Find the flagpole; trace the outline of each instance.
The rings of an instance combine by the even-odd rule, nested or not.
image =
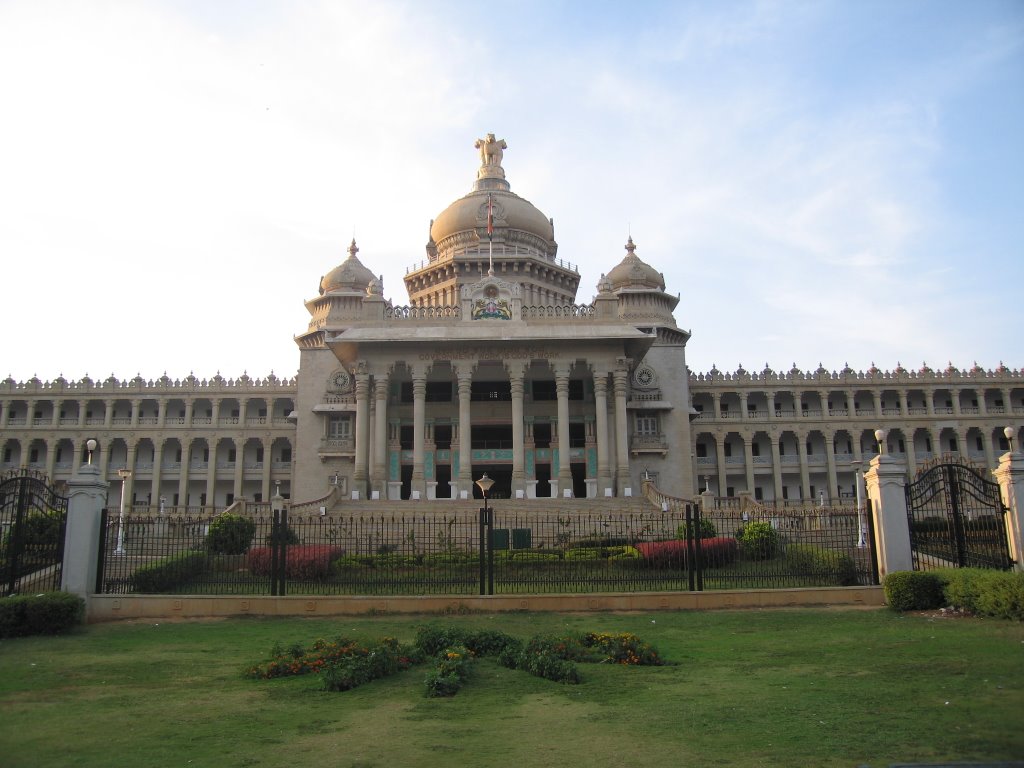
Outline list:
[[[488,194],[487,213],[487,228],[489,243],[489,276],[493,277],[494,273],[493,266],[493,223],[492,198],[490,194]]]

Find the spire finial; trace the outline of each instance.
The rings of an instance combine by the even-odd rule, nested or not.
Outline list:
[[[628,241],[625,247],[627,251],[630,256],[634,255],[636,247],[634,243],[630,234],[628,237]]]
[[[350,258],[356,258],[356,254],[358,253],[359,249],[356,244],[354,236],[350,245],[348,251]]]

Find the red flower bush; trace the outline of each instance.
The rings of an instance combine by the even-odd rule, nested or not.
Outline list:
[[[298,580],[313,580],[324,579],[329,575],[331,562],[345,553],[342,547],[331,545],[292,545],[286,547],[286,561],[285,574],[286,578]],[[271,573],[271,548],[264,546],[251,548],[247,557],[247,564],[253,575],[270,577]]]
[[[647,564],[653,567],[668,568],[687,568],[687,541],[677,539],[665,541],[636,543],[636,547]],[[703,538],[700,543],[703,565],[714,567],[728,565],[736,559],[738,551],[738,545],[735,539],[727,537]]]

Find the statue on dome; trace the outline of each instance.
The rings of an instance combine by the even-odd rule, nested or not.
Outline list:
[[[493,167],[500,168],[503,155],[503,149],[507,148],[506,140],[496,140],[494,133],[488,133],[484,139],[477,139],[474,144],[474,147],[480,150],[481,164],[481,168],[489,168]]]

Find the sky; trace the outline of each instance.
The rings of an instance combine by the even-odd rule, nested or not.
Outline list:
[[[403,275],[424,258],[430,220],[470,189],[479,163],[473,141],[491,131],[508,143],[503,162],[512,190],[553,218],[559,257],[579,266],[581,304],[592,300],[600,276],[622,260],[628,235],[680,299],[675,320],[692,333],[686,358],[692,372],[774,369],[944,367],[1024,368],[1024,1],[618,2],[361,2],[0,0],[0,260],[5,278],[0,310],[0,377],[130,378],[295,375],[299,357],[293,336],[305,330],[321,276],[343,261],[354,236],[362,263],[383,277],[385,297],[406,305]]]

